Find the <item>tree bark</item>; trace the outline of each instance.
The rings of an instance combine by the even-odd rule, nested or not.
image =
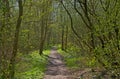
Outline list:
[[[20,29],[22,20],[23,11],[22,0],[18,0],[19,10],[19,16],[17,20],[16,28],[15,33],[13,46],[12,55],[10,60],[9,73],[9,79],[13,79],[14,78],[15,70],[15,60],[17,53],[18,46],[19,34]]]

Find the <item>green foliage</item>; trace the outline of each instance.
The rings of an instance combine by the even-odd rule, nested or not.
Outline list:
[[[91,58],[92,59],[88,58],[89,60],[87,62],[87,66],[89,67],[93,67],[97,65],[95,64],[98,64],[95,57]]]
[[[39,56],[38,51],[36,51],[29,53],[30,51],[37,50],[43,46],[44,49],[48,49],[54,45],[59,44],[58,49],[62,48],[61,47],[61,40],[64,44],[62,45],[66,52],[59,50],[61,53],[65,58],[66,63],[68,67],[78,67],[76,68],[83,67],[95,67],[93,66],[100,67],[98,66],[103,67],[110,73],[116,74],[119,73],[120,61],[120,0],[81,0],[85,3],[83,4],[79,3],[80,1],[74,0],[75,2],[76,1],[76,6],[73,2],[73,0],[63,0],[65,1],[63,3],[70,14],[72,18],[73,22],[73,28],[70,27],[71,23],[67,13],[64,9],[57,1],[49,0],[23,0],[23,7],[24,9],[22,19],[18,43],[19,41],[18,51],[22,53],[17,56],[16,61],[17,62],[16,69],[16,77],[22,79],[37,79],[42,78],[45,68],[47,60],[43,56]],[[9,70],[7,70],[9,65],[10,58],[12,55],[13,41],[15,33],[15,28],[18,16],[19,10],[18,5],[16,0],[0,0],[0,69],[1,70],[6,71],[4,75],[8,74]],[[78,11],[75,11],[75,7],[72,5],[75,5]],[[78,38],[76,37],[75,32],[78,34]],[[73,33],[72,29],[76,31]],[[50,51],[44,51],[46,52],[44,53],[48,52]],[[0,71],[0,76],[1,76],[1,72]],[[80,18],[79,16],[80,13]]]
[[[64,56],[64,61],[65,59],[66,65],[70,68],[79,68],[77,69],[82,68],[84,68],[89,66],[91,66],[87,63],[90,62],[89,58],[85,56],[80,55],[73,53],[68,53],[72,51],[73,50],[69,51],[66,52],[59,49],[58,52],[59,50],[60,54]],[[75,51],[74,50],[74,52],[75,52]],[[80,53],[80,52],[79,51],[79,53]]]
[[[16,66],[16,75],[15,75],[17,79],[42,79],[44,75],[44,73],[46,69],[47,59],[45,57],[41,56],[40,56],[38,51],[33,51],[35,52],[32,52],[28,55],[19,54],[18,57],[18,59],[21,59],[17,61],[19,61],[19,62]],[[49,50],[45,50],[44,53],[45,54],[47,54],[48,55],[50,51]]]

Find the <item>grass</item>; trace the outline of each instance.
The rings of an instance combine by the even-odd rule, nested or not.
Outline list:
[[[62,56],[64,56],[65,64],[66,62],[67,67],[74,69],[74,68],[77,69],[82,68],[86,68],[93,67],[95,64],[96,63],[94,59],[92,58],[91,60],[89,57],[80,55],[78,56],[79,55],[75,54],[76,53],[72,51],[66,52],[59,49],[58,51],[59,51]],[[71,54],[71,52],[72,52],[72,53]]]
[[[78,68],[79,66],[79,64],[77,64],[77,60],[79,59],[73,56],[69,53],[65,53],[67,52],[61,50],[60,48],[58,51],[63,57],[64,55],[65,64],[66,62],[67,67],[72,68]]]
[[[18,64],[16,66],[16,74],[15,75],[17,79],[43,79],[44,73],[46,69],[47,60],[44,56],[40,56],[38,51],[35,51],[31,53],[26,55],[20,54],[18,56],[18,62],[17,60]],[[50,51],[49,50],[45,50],[43,53],[48,55]]]

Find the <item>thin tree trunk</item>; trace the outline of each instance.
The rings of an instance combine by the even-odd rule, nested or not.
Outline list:
[[[39,54],[42,55],[43,50],[43,46],[44,42],[43,44],[44,39],[43,41],[44,35],[44,29],[45,31],[44,26],[45,28],[44,21],[44,16],[42,16],[41,27],[41,32],[40,36],[41,34],[40,39],[40,43],[39,50]],[[41,12],[44,13],[44,5],[43,8]]]
[[[80,39],[81,39],[81,38],[74,28],[73,24],[73,20],[71,15],[67,8],[65,6],[63,2],[61,1],[60,1],[63,7],[67,13],[70,19],[71,23],[71,28],[74,34]]]
[[[65,41],[65,49],[67,49],[68,39],[68,26],[66,26],[66,30]]]
[[[62,24],[63,22],[63,17],[61,12],[60,15],[61,19],[60,17],[61,21],[62,33],[61,32],[62,36],[60,37],[62,37],[61,42],[61,46],[62,44],[61,49],[64,50],[64,27],[66,27]],[[62,10],[61,11],[62,13]]]
[[[49,19],[49,15],[45,16],[42,16],[41,27],[41,32],[40,43],[39,50],[39,54],[42,55],[43,53],[44,46],[47,35],[48,29],[48,22],[50,18]],[[46,13],[48,8],[49,8],[49,4],[51,4],[51,1],[48,1],[47,5],[46,3],[46,8],[44,5],[42,8],[41,13],[44,13],[42,14]],[[45,0],[43,0],[43,1],[44,1]]]
[[[9,72],[10,70],[9,75],[9,79],[13,79],[14,78],[15,70],[15,60],[17,53],[18,45],[19,33],[22,20],[23,11],[22,0],[18,0],[19,10],[19,15],[16,26],[15,34],[14,39],[13,50],[12,55],[10,61]]]

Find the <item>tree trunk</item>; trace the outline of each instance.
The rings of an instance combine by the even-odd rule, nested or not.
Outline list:
[[[19,10],[19,16],[17,21],[15,33],[14,40],[13,48],[12,55],[10,60],[9,73],[9,79],[13,79],[14,78],[15,70],[15,60],[17,53],[18,45],[19,33],[22,19],[23,11],[22,0],[18,0]]]

